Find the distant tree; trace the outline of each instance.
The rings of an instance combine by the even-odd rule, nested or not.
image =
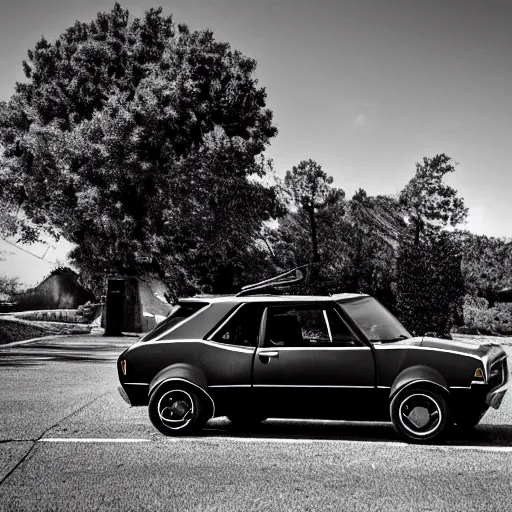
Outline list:
[[[396,201],[391,198],[382,196],[369,197],[364,190],[359,190],[349,202],[339,198],[315,212],[317,231],[319,263],[309,268],[309,277],[299,291],[304,292],[318,291],[334,293],[339,292],[364,292],[372,294],[385,302],[389,307],[394,307],[393,283],[395,270],[397,237],[405,225]],[[280,219],[278,228],[273,234],[271,244],[280,268],[290,268],[313,260],[311,236],[312,231],[309,216],[305,210],[293,202],[296,209],[292,209],[284,218]]]
[[[467,214],[463,199],[457,196],[456,190],[442,182],[447,173],[454,172],[455,168],[450,158],[443,153],[431,158],[423,158],[423,164],[416,164],[416,174],[400,193],[399,201],[410,221],[410,228],[401,236],[397,267],[397,307],[400,317],[408,327],[419,335],[434,331],[440,337],[449,337],[453,322],[461,322],[463,299],[465,292],[461,266],[462,254],[456,236],[443,230],[447,225],[456,226],[466,218]]]
[[[345,194],[343,190],[332,187],[333,178],[324,172],[321,165],[310,159],[306,161],[302,161],[290,171],[286,172],[284,184],[295,206],[307,216],[309,227],[309,233],[312,255],[312,261],[316,263],[320,261],[320,255],[318,245],[318,216],[322,214],[326,209],[343,201]]]
[[[14,277],[0,276],[0,300],[3,300],[2,297],[6,297],[10,300],[20,291],[21,287],[18,277]],[[5,260],[6,251],[0,251],[0,262]]]
[[[400,193],[399,201],[407,214],[412,225],[415,244],[419,244],[421,234],[425,232],[429,233],[432,229],[449,225],[456,226],[466,219],[468,211],[462,198],[457,197],[457,191],[443,182],[445,175],[455,171],[455,167],[451,159],[443,153],[431,158],[424,157],[422,164],[416,163],[416,174]]]
[[[21,290],[21,285],[18,277],[14,277],[0,276],[0,297],[5,296],[10,300]]]
[[[117,3],[110,13],[101,13],[90,23],[77,22],[52,43],[42,38],[30,52],[24,66],[27,81],[16,85],[16,91],[8,103],[0,106],[0,143],[5,147],[0,163],[0,197],[26,216],[19,227],[23,241],[35,241],[43,230],[77,244],[69,257],[86,281],[99,283],[106,273],[155,274],[180,291],[203,282],[221,290],[231,287],[261,231],[262,223],[276,215],[278,203],[275,189],[257,180],[266,174],[267,165],[259,157],[277,131],[266,106],[266,93],[253,76],[257,63],[226,44],[215,40],[211,31],[194,32],[162,15],[161,9],[150,9],[142,19],[132,18]]]
[[[484,235],[476,235],[466,231],[459,231],[454,234],[461,249],[462,255],[462,270],[464,278],[466,293],[474,297],[484,297],[492,308],[499,291],[512,286],[512,241],[502,238],[488,237]]]
[[[348,203],[347,214],[344,221],[351,227],[339,238],[344,242],[349,255],[349,264],[345,266],[344,283],[347,291],[368,293],[382,301],[389,307],[394,310],[395,302],[394,286],[395,278],[398,240],[406,227],[400,208],[395,199],[388,196],[368,196],[364,189],[359,189]]]

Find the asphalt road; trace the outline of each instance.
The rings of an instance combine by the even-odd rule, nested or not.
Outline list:
[[[236,432],[225,419],[211,420],[200,438],[168,439],[154,430],[149,421],[146,408],[129,408],[117,393],[116,357],[134,339],[76,336],[0,349],[0,511],[116,510],[125,511],[250,511],[254,510],[291,511],[443,510],[450,511],[503,511],[512,509],[512,392],[507,395],[499,411],[490,411],[473,433],[453,436],[443,446],[414,446],[401,443],[390,425],[269,420],[250,432]],[[512,356],[512,347],[506,346],[507,353]]]

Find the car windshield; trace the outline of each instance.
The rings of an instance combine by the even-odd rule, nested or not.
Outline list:
[[[352,299],[348,301],[340,301],[338,302],[344,311],[348,314],[364,333],[371,342],[394,342],[412,337],[396,317],[375,299],[367,296],[361,296],[360,298]]]

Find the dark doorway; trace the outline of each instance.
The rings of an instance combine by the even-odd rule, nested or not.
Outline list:
[[[500,290],[497,295],[497,300],[498,302],[511,303],[512,301],[512,288],[505,288],[507,289]]]
[[[125,279],[107,279],[107,285],[106,308],[105,314],[106,318],[105,327],[105,336],[120,336],[124,328],[124,317],[125,295]]]

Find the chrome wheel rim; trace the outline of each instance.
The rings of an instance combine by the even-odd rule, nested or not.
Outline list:
[[[415,393],[405,398],[400,405],[398,413],[400,422],[406,430],[416,436],[424,437],[433,434],[440,426],[443,419],[441,407],[437,401],[429,395],[420,393]]]
[[[184,428],[192,421],[194,414],[194,403],[192,397],[188,392],[181,390],[172,390],[163,394],[158,403],[157,409],[160,420],[165,427],[174,430],[178,430]]]

